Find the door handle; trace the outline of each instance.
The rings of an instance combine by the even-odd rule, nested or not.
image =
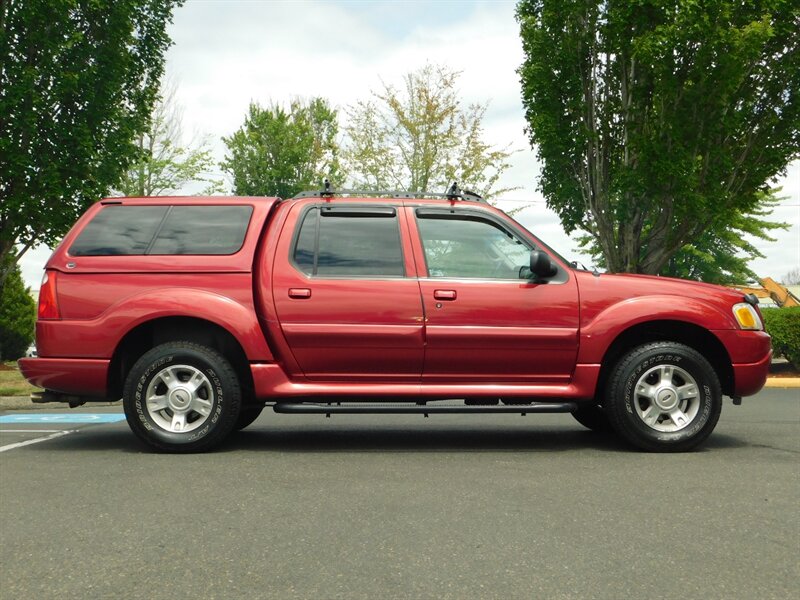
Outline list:
[[[288,297],[296,299],[307,299],[311,297],[311,289],[307,288],[289,288],[288,293]]]
[[[457,298],[457,292],[454,290],[434,290],[434,298],[438,300],[452,301]]]

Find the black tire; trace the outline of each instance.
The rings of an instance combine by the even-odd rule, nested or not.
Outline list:
[[[630,443],[644,450],[656,452],[678,452],[691,450],[700,444],[711,434],[719,419],[722,403],[721,385],[714,369],[702,355],[690,347],[674,342],[656,342],[637,347],[622,357],[613,369],[606,388],[605,411],[614,430]]]
[[[612,431],[609,419],[602,407],[594,403],[586,403],[584,404],[579,404],[577,410],[571,414],[578,423],[591,430],[596,432],[600,432],[604,433]]]
[[[236,422],[234,429],[238,431],[247,427],[253,423],[261,414],[264,408],[262,405],[244,405],[242,408]]]
[[[206,451],[222,442],[235,427],[241,406],[241,388],[235,371],[229,362],[215,350],[195,343],[177,341],[163,344],[148,351],[134,364],[126,379],[123,392],[123,405],[128,423],[134,434],[151,447],[161,451],[181,453]]]

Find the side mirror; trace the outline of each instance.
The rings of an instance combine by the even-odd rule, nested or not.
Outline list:
[[[546,253],[536,250],[532,250],[530,257],[530,269],[532,274],[538,278],[542,278],[551,277],[557,274],[557,267]]]

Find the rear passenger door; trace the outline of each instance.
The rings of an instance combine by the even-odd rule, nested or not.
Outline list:
[[[311,380],[345,380],[418,382],[421,376],[423,356],[423,317],[421,297],[413,265],[413,257],[402,212],[393,206],[370,204],[332,204],[315,202],[299,203],[292,208],[279,240],[273,275],[273,292],[276,309],[284,337],[303,374]]]

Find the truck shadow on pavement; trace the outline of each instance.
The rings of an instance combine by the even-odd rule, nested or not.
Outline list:
[[[542,427],[508,429],[500,427],[438,427],[434,428],[396,427],[331,429],[305,426],[291,429],[253,426],[253,428],[235,433],[213,452],[354,453],[388,452],[393,453],[416,452],[430,453],[445,452],[531,452],[552,453],[590,450],[619,453],[636,453],[637,451],[614,435],[583,430],[558,429]],[[41,445],[31,446],[31,450],[64,452],[119,451],[129,453],[154,453],[127,431],[87,428],[77,433]],[[715,451],[746,447],[746,443],[725,434],[713,434],[696,452]]]

